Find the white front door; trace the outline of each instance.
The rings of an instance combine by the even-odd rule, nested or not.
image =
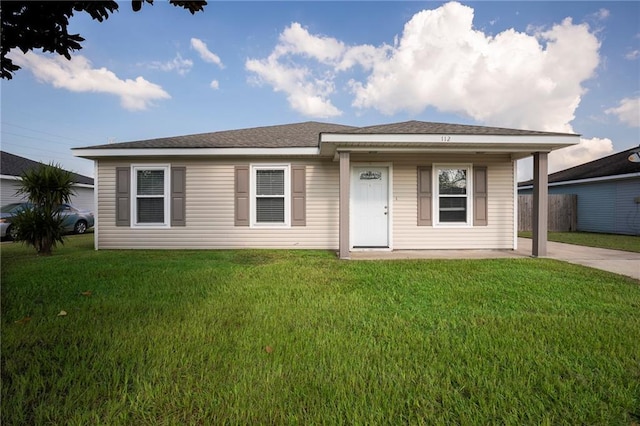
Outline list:
[[[350,218],[352,246],[356,248],[377,247],[389,247],[389,202],[388,198],[389,188],[389,167],[371,167],[357,166],[352,168],[351,177],[351,211]]]

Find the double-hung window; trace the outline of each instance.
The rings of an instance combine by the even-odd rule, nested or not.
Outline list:
[[[253,165],[251,171],[252,187],[251,185],[252,197],[251,222],[253,226],[289,226],[290,222],[290,190],[289,165]]]
[[[169,192],[169,166],[161,165],[132,166],[132,189],[133,201],[131,205],[132,211],[133,225],[142,227],[147,226],[169,226],[169,205],[170,201]]]
[[[435,214],[438,224],[459,225],[466,225],[471,224],[471,190],[470,186],[471,166],[456,166],[441,166],[435,167],[436,189],[437,193],[435,207]]]

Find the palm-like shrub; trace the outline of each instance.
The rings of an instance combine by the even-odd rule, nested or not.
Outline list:
[[[52,164],[44,165],[26,171],[21,177],[20,187],[16,193],[26,195],[29,201],[33,205],[31,209],[25,209],[16,215],[13,220],[13,224],[16,228],[17,232],[16,240],[21,241],[35,248],[38,254],[45,255],[50,255],[53,248],[59,243],[64,244],[64,234],[62,225],[63,219],[57,212],[57,208],[61,204],[70,202],[70,198],[74,194],[72,174],[57,165]]]

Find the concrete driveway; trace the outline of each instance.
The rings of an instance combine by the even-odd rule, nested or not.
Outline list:
[[[551,258],[607,271],[631,277],[640,280],[640,253],[590,247],[548,241],[547,244],[547,258]],[[522,255],[530,256],[532,251],[532,240],[525,238],[519,238],[516,252]]]
[[[640,253],[612,250],[552,242],[547,242],[547,258],[551,258],[607,271],[631,277],[640,280]],[[532,239],[518,238],[518,250],[405,250],[383,251],[352,251],[350,255],[352,260],[399,259],[482,259],[531,257],[532,249]]]

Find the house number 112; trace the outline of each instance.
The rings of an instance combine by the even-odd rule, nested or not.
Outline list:
[[[449,136],[441,136],[441,141],[444,142],[449,142],[451,139],[451,137]]]

